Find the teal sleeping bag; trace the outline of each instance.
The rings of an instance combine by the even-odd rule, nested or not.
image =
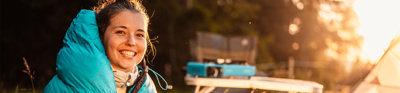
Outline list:
[[[57,73],[47,85],[44,89],[44,93],[77,93],[75,92],[84,93],[116,93],[116,86],[113,73],[111,68],[110,63],[105,54],[105,50],[104,49],[98,32],[98,28],[96,22],[96,16],[94,11],[88,10],[81,10],[69,27],[63,40],[63,45],[62,49],[58,52],[57,56],[56,69]],[[147,74],[146,80],[139,91],[145,93],[152,93],[157,92],[154,86],[153,82]]]

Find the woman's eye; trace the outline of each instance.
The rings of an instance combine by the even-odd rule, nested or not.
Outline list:
[[[115,34],[125,34],[125,32],[121,30],[119,30],[115,32],[117,33]]]
[[[138,34],[135,36],[140,37],[144,37],[144,35],[142,34]]]

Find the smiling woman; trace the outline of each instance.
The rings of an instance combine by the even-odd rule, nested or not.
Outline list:
[[[148,31],[147,32],[149,19],[145,11],[144,7],[137,1],[125,0],[116,0],[116,2],[110,4],[108,3],[103,3],[107,5],[100,5],[100,7],[96,7],[95,10],[98,11],[97,17],[97,21],[99,29],[100,36],[104,46],[106,55],[109,60],[112,67],[117,88],[117,92],[129,92],[133,86],[137,86],[133,90],[133,92],[139,92],[141,89],[141,85],[144,83],[147,76],[147,69],[146,62],[143,60],[147,51],[148,46],[153,50],[153,48],[149,38]],[[150,77],[147,83],[151,86],[143,89],[156,92],[154,85]],[[140,72],[138,68],[141,68],[141,74]]]
[[[111,0],[94,8],[94,11],[88,10],[82,10],[71,24],[64,39],[64,45],[57,56],[57,74],[49,83],[44,90],[45,93],[64,92],[102,92],[135,93],[141,92],[148,93],[157,93],[154,83],[148,74],[148,70],[152,71],[156,76],[157,80],[160,75],[146,66],[145,55],[149,53],[152,53],[153,47],[150,41],[147,29],[149,20],[144,8],[140,3],[140,2],[128,0]]]
[[[138,2],[132,1],[117,0],[115,3],[111,3],[110,5],[106,5],[103,9],[100,8],[97,18],[100,35],[102,41],[105,48],[106,55],[109,60],[112,67],[117,88],[117,92],[125,92],[131,87],[136,84],[141,85],[144,80],[146,76],[146,73],[139,74],[137,65],[140,64],[140,67],[143,67],[143,71],[147,69],[146,63],[142,62],[147,50],[147,46],[152,47],[148,34],[147,30],[148,24],[148,17],[143,6]],[[140,88],[134,88],[133,92],[137,92]],[[154,88],[154,83],[153,85],[151,81],[151,88]]]

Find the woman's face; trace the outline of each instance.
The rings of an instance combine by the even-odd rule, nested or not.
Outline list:
[[[134,12],[127,10],[122,10],[122,11],[112,16],[110,20],[110,24],[106,29],[106,30],[104,34],[103,41],[108,59],[110,60],[111,66],[115,69],[116,69],[127,72],[131,71],[133,67],[140,63],[143,58],[146,51],[147,44],[146,39],[147,27],[147,23],[143,15],[139,13]]]

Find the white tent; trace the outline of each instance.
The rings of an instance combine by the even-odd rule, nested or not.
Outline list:
[[[396,37],[398,38],[393,39],[389,47],[376,65],[362,82],[356,88],[353,92],[356,93],[400,93],[400,36]]]

